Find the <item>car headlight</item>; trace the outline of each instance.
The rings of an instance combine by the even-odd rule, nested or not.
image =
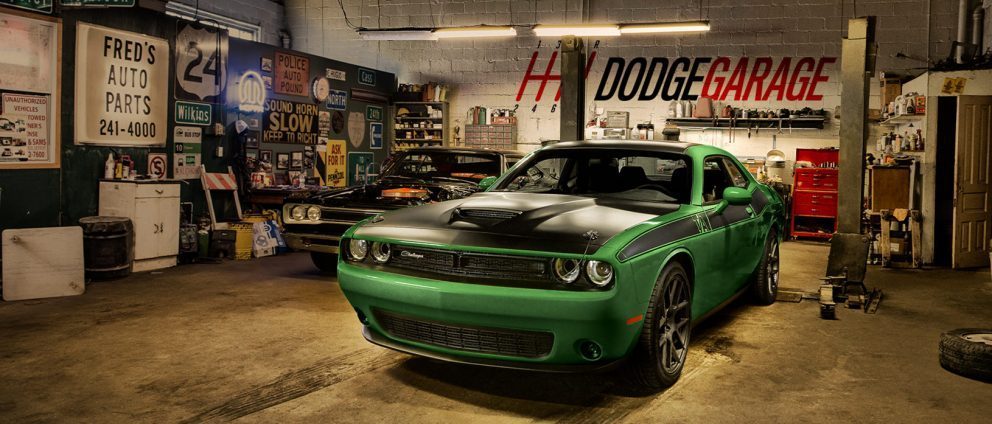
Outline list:
[[[579,275],[581,267],[580,265],[580,261],[575,259],[570,259],[558,258],[553,261],[552,266],[555,277],[562,283],[569,284],[575,282]]]
[[[311,220],[315,221],[319,220],[321,216],[321,212],[319,207],[315,206],[311,206],[307,209],[306,214],[308,219]]]
[[[366,257],[368,253],[369,247],[368,242],[364,240],[350,239],[348,246],[348,255],[352,260],[357,261],[363,261]]]
[[[299,221],[303,220],[306,214],[305,208],[301,205],[297,205],[292,207],[290,211],[290,217],[294,220]]]
[[[390,248],[389,244],[385,243],[377,242],[372,243],[371,253],[373,258],[377,263],[386,263],[390,258]]]
[[[614,272],[612,267],[609,263],[591,260],[586,265],[586,273],[591,283],[598,287],[603,287],[609,284],[612,280]]]

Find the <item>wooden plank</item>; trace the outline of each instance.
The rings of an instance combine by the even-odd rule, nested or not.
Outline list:
[[[26,229],[13,229],[2,231],[3,271],[3,299],[8,301],[83,294],[85,289],[82,227],[75,226]]]

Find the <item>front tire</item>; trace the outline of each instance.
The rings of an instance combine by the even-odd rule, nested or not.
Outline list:
[[[310,252],[312,263],[323,273],[333,275],[337,275],[337,269],[338,255],[334,254],[317,252]]]
[[[691,293],[690,278],[684,267],[676,261],[665,266],[655,285],[644,321],[640,337],[628,365],[628,372],[632,382],[642,388],[656,391],[667,388],[676,383],[680,376],[686,360],[691,329]]]
[[[775,300],[777,296],[780,270],[779,247],[779,240],[776,232],[773,228],[769,233],[761,261],[760,261],[751,285],[752,297],[755,303],[762,305],[771,305]]]

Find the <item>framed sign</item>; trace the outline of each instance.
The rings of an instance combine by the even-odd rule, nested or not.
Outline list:
[[[78,22],[76,42],[75,111],[75,143],[80,144],[123,146],[164,146],[168,135],[167,119],[169,72],[169,45],[167,40],[135,33]]]
[[[61,24],[54,18],[30,16],[24,12],[0,12],[0,48],[0,169],[47,168],[60,168],[60,139],[59,112],[61,56],[60,41]]]
[[[177,23],[177,33],[175,47],[176,70],[175,93],[176,99],[214,103],[222,102],[226,78],[228,55],[228,35],[226,30],[205,26],[198,23],[179,19]]]
[[[309,58],[282,52],[275,52],[275,72],[274,85],[273,89],[275,93],[300,96],[308,96],[308,92],[310,87],[309,72],[310,61]]]

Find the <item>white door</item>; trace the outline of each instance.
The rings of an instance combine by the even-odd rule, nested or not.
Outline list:
[[[160,225],[162,229],[158,243],[158,256],[173,256],[178,254],[179,246],[179,234],[180,218],[179,199],[166,197],[157,199],[158,205]]]
[[[990,145],[992,145],[992,96],[960,96],[958,99],[955,172],[956,190],[953,218],[953,239],[952,262],[954,268],[984,267],[989,265],[989,240],[992,235],[992,208],[990,208]]]
[[[135,259],[138,260],[158,257],[161,256],[160,251],[159,242],[162,232],[161,223],[160,200],[155,198],[139,198],[135,200],[135,214],[133,218],[135,235]]]

